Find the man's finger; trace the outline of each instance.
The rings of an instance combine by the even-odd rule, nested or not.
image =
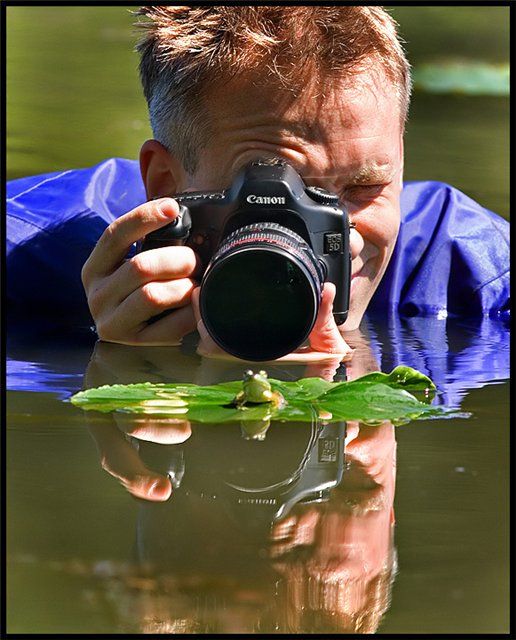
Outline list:
[[[100,287],[89,296],[90,309],[94,315],[102,313],[105,308],[116,306],[141,286],[153,282],[194,277],[198,271],[200,263],[197,254],[188,246],[175,246],[173,247],[163,247],[142,252],[125,261],[111,276],[105,279]]]
[[[191,280],[187,278],[165,282],[154,282],[144,285],[127,297],[121,304],[117,306],[111,314],[97,321],[97,330],[99,337],[103,340],[118,342],[124,342],[128,338],[133,338],[147,327],[146,322],[153,317],[165,311],[182,308],[189,305],[191,293],[196,284]]]
[[[201,322],[200,311],[199,297],[200,295],[200,287],[196,287],[192,292],[191,302],[196,322],[197,323]]]
[[[159,320],[143,328],[136,336],[136,343],[140,346],[177,346],[181,344],[183,337],[196,330],[196,325],[192,304],[184,307],[177,309]],[[177,354],[173,357],[177,360]]]
[[[196,322],[196,326],[200,338],[198,351],[199,350],[205,353],[223,353],[222,349],[213,341],[206,328],[200,314],[200,304],[199,300],[200,296],[200,287],[197,287],[192,291],[191,302]]]
[[[200,339],[197,349],[197,354],[207,357],[213,357],[225,359],[237,359],[222,350],[214,341],[209,334],[202,320],[200,313],[199,299],[200,291],[200,287],[198,287],[193,290],[191,299],[193,311],[196,319],[196,324]]]
[[[132,244],[147,234],[160,228],[173,221],[179,213],[179,204],[171,198],[163,198],[152,201],[143,204],[117,219],[106,228],[84,266],[82,272],[83,283],[87,288],[93,280],[107,276],[115,270],[123,260]]]
[[[197,351],[201,356],[227,360],[232,360],[239,361],[236,357],[229,354],[224,351],[216,344],[208,333],[200,315],[199,300],[199,296],[200,288],[196,288],[192,293],[191,299],[200,338]],[[303,347],[291,353],[269,362],[301,363],[306,364],[312,363],[317,364],[326,363],[328,366],[335,365],[335,370],[342,359],[343,354],[338,352],[328,352],[328,350],[316,349],[312,347]],[[351,353],[351,350],[346,344],[346,354]],[[331,313],[332,298],[329,304]]]
[[[348,354],[352,351],[343,338],[335,322],[332,311],[336,289],[334,283],[326,282],[323,288],[321,301],[319,310],[315,324],[309,337],[310,346],[314,351],[340,355],[343,356]]]

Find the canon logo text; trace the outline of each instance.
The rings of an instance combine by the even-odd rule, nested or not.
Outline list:
[[[248,203],[255,204],[262,204],[273,205],[286,204],[286,198],[283,196],[262,196],[251,194],[246,197]]]

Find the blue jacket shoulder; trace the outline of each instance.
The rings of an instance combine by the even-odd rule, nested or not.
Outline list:
[[[444,183],[430,181],[406,183],[402,192],[400,231],[391,261],[370,306],[370,312],[392,312],[407,316],[428,315],[442,317],[453,316],[504,315],[509,313],[510,290],[509,277],[509,223],[499,216],[481,206],[459,190]]]

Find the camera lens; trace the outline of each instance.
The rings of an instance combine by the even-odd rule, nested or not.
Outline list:
[[[215,342],[228,353],[243,359],[255,361],[272,360],[287,354],[299,347],[307,338],[314,324],[318,311],[324,275],[318,260],[304,239],[289,229],[275,223],[261,222],[241,227],[227,237],[212,258],[201,283],[200,300],[201,316],[208,332]]]

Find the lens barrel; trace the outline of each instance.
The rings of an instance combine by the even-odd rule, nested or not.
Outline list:
[[[311,249],[302,237],[287,228],[275,223],[259,222],[239,228],[226,237],[212,258],[203,276],[200,293],[200,310],[203,321],[210,336],[223,350],[239,358],[254,361],[264,361],[276,359],[293,351],[306,340],[315,322],[319,306],[324,276],[322,267]]]

